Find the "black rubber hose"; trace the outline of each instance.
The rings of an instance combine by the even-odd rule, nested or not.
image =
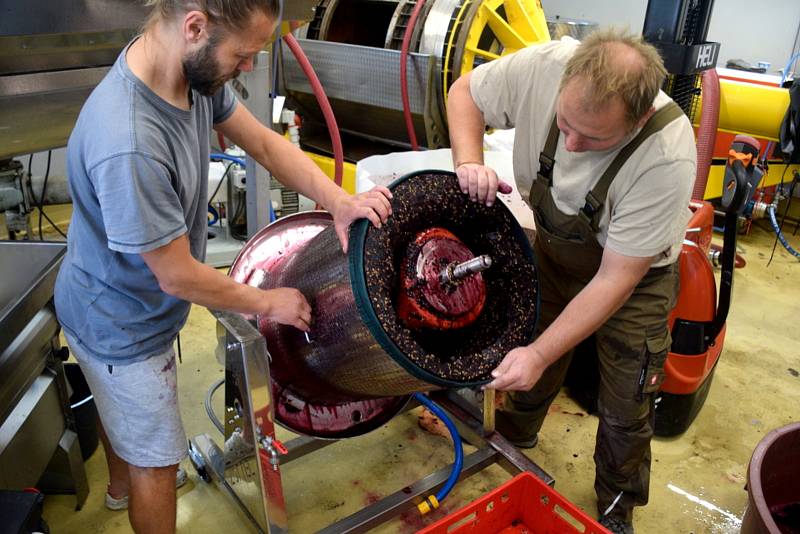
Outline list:
[[[224,377],[217,380],[209,389],[206,395],[204,403],[207,414],[209,418],[214,425],[224,436],[225,432],[223,425],[214,412],[212,406],[212,399],[215,392],[226,381]]]

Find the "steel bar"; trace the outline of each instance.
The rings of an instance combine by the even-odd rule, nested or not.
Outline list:
[[[461,263],[449,265],[439,275],[441,284],[451,283],[464,278],[470,275],[484,271],[491,267],[492,263],[492,258],[488,255],[484,254]]]
[[[398,515],[420,501],[424,495],[435,492],[448,478],[451,468],[447,466],[418,481],[343,519],[318,532],[327,534],[340,533],[358,533],[365,532]],[[459,480],[463,480],[487,467],[497,460],[498,452],[488,448],[482,448],[464,458],[463,468]]]

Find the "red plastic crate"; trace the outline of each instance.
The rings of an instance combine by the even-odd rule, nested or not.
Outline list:
[[[431,525],[419,531],[419,534],[487,534],[492,533],[511,534],[515,533],[524,534],[606,534],[610,532],[530,472],[523,472],[486,495]]]

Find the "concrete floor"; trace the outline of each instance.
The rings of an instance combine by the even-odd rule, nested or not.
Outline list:
[[[800,397],[800,352],[795,329],[800,311],[800,287],[796,282],[800,264],[779,247],[771,266],[766,267],[774,236],[758,223],[749,236],[740,238],[740,251],[748,262],[746,268],[737,270],[726,344],[706,404],[691,428],[679,438],[654,440],[650,505],[635,512],[635,526],[640,533],[736,533],[747,502],[745,484],[748,461],[755,445],[772,429],[796,420]],[[448,464],[453,456],[447,441],[419,429],[414,411],[397,417],[389,424],[365,436],[338,443],[288,465],[283,471],[290,525],[294,532],[313,532]],[[592,455],[597,419],[586,414],[563,393],[555,402],[542,430],[538,447],[526,453],[556,478],[556,490],[592,515],[595,508],[593,486],[594,469]],[[189,436],[204,432],[218,437],[201,404],[208,386],[223,374],[214,356],[215,324],[207,310],[194,306],[183,334],[183,363],[179,365],[180,399],[184,425]],[[109,512],[102,506],[107,473],[101,448],[86,463],[91,491],[85,509],[75,512],[73,496],[47,496],[44,515],[55,533],[64,534],[91,532],[130,532],[125,512]],[[250,532],[244,518],[225,493],[199,479],[186,460],[190,481],[178,494],[178,531],[195,533]],[[440,510],[424,520],[411,511],[380,528],[377,532],[410,532],[482,495],[510,477],[496,465],[459,484]],[[789,237],[795,248],[800,248],[800,237]],[[279,438],[291,437],[283,431]]]

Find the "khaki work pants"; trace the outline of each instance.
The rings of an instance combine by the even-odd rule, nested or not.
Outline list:
[[[594,457],[596,465],[595,487],[598,498],[598,510],[602,514],[622,491],[621,497],[610,514],[630,521],[633,507],[644,505],[648,502],[651,455],[650,446],[654,425],[654,396],[663,380],[663,367],[671,342],[667,320],[676,300],[679,286],[678,268],[676,264],[651,269],[642,279],[629,299],[596,333],[600,380],[598,403],[599,424]],[[562,385],[572,357],[571,351],[549,367],[531,391],[515,392],[507,397],[504,409],[498,413],[498,430],[512,441],[527,441],[537,435],[549,407]],[[537,335],[549,326],[572,298],[585,286],[565,273],[536,246],[538,263],[541,301]]]

